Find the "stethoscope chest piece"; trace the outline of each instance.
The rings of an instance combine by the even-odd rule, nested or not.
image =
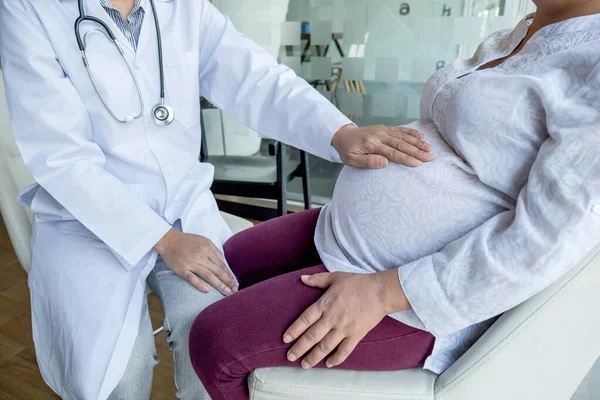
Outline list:
[[[169,105],[161,104],[157,104],[152,110],[152,116],[155,124],[160,126],[164,126],[169,125],[173,122],[174,118],[174,110]]]

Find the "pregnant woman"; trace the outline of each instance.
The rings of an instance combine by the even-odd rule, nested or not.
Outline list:
[[[346,167],[340,175],[331,204],[320,210],[313,210],[270,221],[235,236],[225,246],[226,257],[243,290],[217,303],[202,312],[191,330],[190,347],[194,368],[214,400],[237,400],[249,397],[245,379],[253,369],[274,366],[322,367],[380,371],[423,367],[440,374],[454,362],[478,339],[500,314],[533,296],[554,282],[600,241],[600,4],[600,0],[537,0],[537,14],[524,19],[514,30],[497,32],[483,42],[472,60],[459,61],[437,72],[428,82],[422,97],[421,120],[405,128],[420,131],[432,146],[436,159],[417,168],[394,165],[371,171]]]

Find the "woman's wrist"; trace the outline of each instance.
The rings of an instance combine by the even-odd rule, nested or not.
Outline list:
[[[392,314],[398,312],[409,310],[412,309],[401,285],[396,268],[374,274],[374,278],[377,283],[378,289],[378,294],[386,314]]]

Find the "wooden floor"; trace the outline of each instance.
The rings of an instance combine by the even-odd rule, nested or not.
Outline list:
[[[18,261],[7,234],[4,224],[0,218],[0,400],[32,400],[61,399],[46,386],[39,372],[35,358],[31,329],[31,320],[29,294],[27,283],[27,276]],[[152,399],[160,400],[176,398],[173,377],[173,359],[167,345],[166,334],[163,332],[156,336],[156,345],[160,361],[155,370]],[[152,294],[149,298],[149,306],[154,328],[162,325],[163,312],[161,305],[156,296]]]

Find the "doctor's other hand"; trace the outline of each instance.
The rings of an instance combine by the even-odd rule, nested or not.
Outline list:
[[[184,233],[172,229],[156,244],[155,248],[162,257],[169,269],[202,292],[208,293],[210,289],[206,282],[226,296],[238,291],[233,275],[226,266],[222,254],[212,241],[202,236]]]
[[[425,135],[413,129],[401,127],[380,126],[362,127],[357,127],[353,125],[345,125],[333,137],[331,144],[339,154],[344,164],[354,167],[377,169],[386,167],[390,161],[412,167],[416,167],[422,164],[433,160],[433,156],[430,152],[433,147],[422,140]]]

